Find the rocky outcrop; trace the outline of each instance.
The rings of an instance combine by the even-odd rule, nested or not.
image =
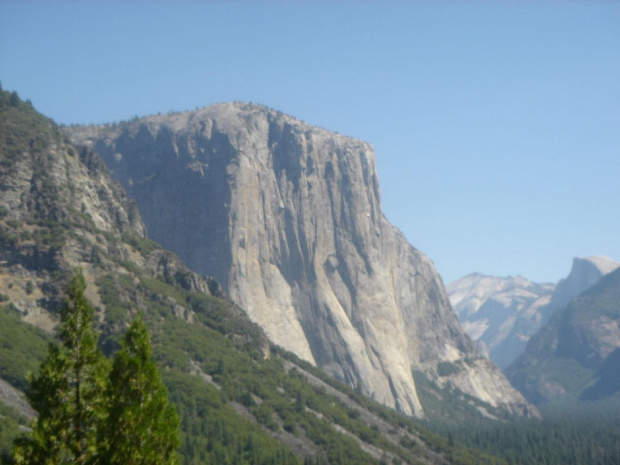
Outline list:
[[[4,380],[0,377],[0,402],[5,405],[14,409],[21,415],[30,420],[34,418],[36,414],[28,402],[23,392],[20,391]]]
[[[87,148],[76,149],[52,121],[35,111],[31,104],[19,101],[8,104],[5,92],[0,92],[0,114],[3,123],[0,129],[0,294],[22,315],[23,319],[48,332],[52,332],[56,322],[55,309],[61,301],[64,289],[75,267],[80,266],[88,283],[87,298],[102,309],[97,282],[100,277],[111,272],[128,274],[131,267],[147,270],[154,276],[162,276],[177,283],[188,290],[211,294],[222,293],[216,282],[187,269],[177,257],[146,238],[146,230],[134,201],[128,199],[123,188],[111,178],[102,160]]]
[[[128,123],[67,129],[67,133],[77,144],[97,151],[138,204],[151,237],[173,251],[199,273],[216,277],[230,297],[264,328],[271,340],[382,402],[408,414],[423,415],[411,369],[421,369],[437,380],[437,363],[480,359],[470,338],[462,330],[450,306],[445,289],[431,261],[407,243],[405,237],[383,217],[372,146],[314,127],[261,106],[244,104],[220,104],[192,112],[149,117]],[[522,412],[528,405],[491,363],[470,363],[461,375],[442,380],[507,411]]]
[[[0,290],[27,321],[49,332],[54,328],[55,320],[52,310],[59,304],[64,286],[74,267],[84,264],[84,272],[90,283],[94,282],[93,268],[87,264],[104,261],[103,254],[110,252],[117,257],[129,258],[130,250],[120,245],[120,237],[125,234],[143,238],[145,230],[134,202],[128,200],[121,187],[106,174],[105,166],[88,150],[78,151],[63,136],[55,124],[35,111],[28,103],[20,102],[11,106],[2,101],[0,108],[2,112],[3,124],[0,140]],[[94,286],[89,290],[89,297],[98,302],[97,293]]]
[[[521,276],[504,278],[484,275],[475,272],[449,284],[447,289],[450,300],[465,330],[479,344],[481,351],[486,354],[501,368],[507,367],[523,352],[530,337],[540,329],[543,319],[543,310],[549,303],[555,286],[551,284],[541,284],[533,283]]]

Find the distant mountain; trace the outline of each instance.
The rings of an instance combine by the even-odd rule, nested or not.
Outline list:
[[[543,317],[542,311],[549,303],[555,286],[551,284],[542,284],[532,283],[522,276],[503,278],[474,273],[448,284],[447,289],[450,300],[464,328],[473,339],[478,342],[482,351],[501,368],[505,368],[522,353],[530,337],[540,328]]]
[[[596,283],[603,276],[618,268],[620,264],[609,258],[600,256],[593,256],[582,258],[575,258],[568,276],[556,285],[533,283],[521,276],[504,278],[483,275],[478,273],[471,274],[449,284],[447,289],[450,300],[463,326],[468,333],[479,345],[482,352],[487,354],[502,369],[510,365],[524,351],[528,341],[548,320],[554,312],[565,307],[571,299]]]
[[[620,267],[619,263],[610,258],[602,256],[592,256],[588,257],[581,257],[574,258],[571,270],[569,274],[566,278],[559,281],[555,289],[550,302],[544,312],[546,317],[544,323],[556,310],[564,308],[573,298],[595,284],[605,275],[610,273]]]
[[[620,401],[620,381],[618,376],[620,365],[620,268],[602,278],[593,286],[571,300],[567,307],[554,313],[547,324],[530,340],[524,353],[506,371],[511,382],[531,401],[539,405],[551,402],[571,405],[578,401],[613,399]]]
[[[431,261],[408,243],[405,237],[383,216],[374,152],[369,144],[312,126],[264,106],[226,102],[190,112],[141,118],[125,124],[66,128],[67,133],[76,144],[94,149],[138,204],[150,235],[184,259],[196,271],[216,277],[230,296],[278,344],[371,397],[406,414],[424,416],[412,370],[420,371],[440,386],[450,386],[496,409],[517,413],[528,412],[528,406],[495,366],[479,355],[452,311],[442,282]],[[449,364],[453,370],[439,370]]]

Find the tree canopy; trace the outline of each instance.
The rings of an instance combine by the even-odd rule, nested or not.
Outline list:
[[[134,321],[127,332],[111,367],[97,346],[98,335],[93,328],[94,310],[85,297],[86,282],[80,269],[75,272],[67,291],[67,297],[60,311],[61,320],[58,333],[61,344],[50,344],[47,357],[42,364],[37,375],[30,377],[30,388],[27,393],[29,401],[38,414],[30,435],[17,439],[14,451],[15,463],[53,465],[65,463],[86,464],[110,464],[172,465],[177,463],[176,450],[179,444],[178,431],[178,416],[168,400],[167,392],[152,357],[148,332],[140,317]]]
[[[108,413],[99,443],[105,451],[102,463],[109,464],[144,465],[177,464],[177,459],[175,452],[179,445],[178,433],[179,419],[172,405],[168,403],[167,391],[151,355],[152,351],[148,331],[139,316],[129,328],[122,341],[122,348],[116,355],[109,378],[106,395]]]

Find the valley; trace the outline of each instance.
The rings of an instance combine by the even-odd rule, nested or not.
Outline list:
[[[518,392],[495,364],[483,356],[461,325],[431,260],[413,247],[383,215],[372,147],[364,143],[310,126],[274,110],[250,104],[221,104],[200,110],[100,126],[60,127],[13,94],[2,90],[0,101],[0,280],[2,344],[0,351],[0,448],[8,461],[12,440],[33,416],[19,392],[27,389],[26,373],[35,371],[54,335],[58,307],[75,266],[82,269],[88,285],[87,296],[97,311],[100,348],[109,356],[118,350],[120,335],[134,316],[141,313],[152,335],[155,357],[181,421],[181,463],[230,464],[405,464],[608,463],[618,457],[617,416],[594,416],[577,423],[553,416],[552,409],[576,399],[575,411],[592,401],[609,412],[617,397],[618,275],[611,261],[583,259],[562,285],[538,285],[522,280],[508,285],[497,281],[463,312],[491,319],[496,307],[484,307],[488,301],[511,302],[503,311],[528,308],[519,318],[529,323],[527,349],[506,372]],[[568,384],[560,375],[567,359],[577,374]],[[469,328],[501,327],[503,322],[472,323]],[[555,299],[564,303],[555,310],[541,311]],[[550,402],[549,392],[563,391],[557,403]],[[577,445],[563,456],[554,452],[570,444]],[[586,425],[603,418],[597,430]],[[518,288],[518,299],[505,294]]]

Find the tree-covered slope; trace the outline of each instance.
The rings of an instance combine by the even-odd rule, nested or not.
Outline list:
[[[547,324],[530,341],[525,352],[507,371],[509,378],[515,387],[521,390],[529,400],[539,405],[551,402],[572,405],[579,401],[588,401],[610,399],[620,400],[620,383],[618,383],[618,353],[620,353],[620,269],[605,276],[595,285],[573,299],[565,309],[556,312]]]

